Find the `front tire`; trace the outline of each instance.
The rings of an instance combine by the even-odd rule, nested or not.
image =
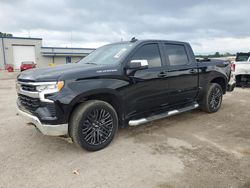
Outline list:
[[[118,129],[118,119],[117,114],[114,108],[108,103],[103,101],[97,100],[89,100],[79,105],[74,111],[71,117],[70,122],[70,135],[74,143],[83,148],[90,151],[95,151],[100,150],[104,148],[110,144],[114,137]]]
[[[201,109],[206,112],[211,113],[217,112],[220,109],[222,101],[223,95],[223,91],[220,85],[216,83],[211,83],[208,88],[205,94],[201,103]]]

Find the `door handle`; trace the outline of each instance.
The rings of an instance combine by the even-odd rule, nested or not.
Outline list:
[[[162,78],[167,76],[166,72],[160,72],[158,75],[158,77]]]
[[[192,74],[195,74],[196,72],[196,70],[195,69],[191,69],[189,72]]]

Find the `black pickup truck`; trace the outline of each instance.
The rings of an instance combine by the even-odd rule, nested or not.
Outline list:
[[[228,88],[234,89],[228,86],[231,72],[230,63],[223,61],[196,61],[193,51],[188,43],[182,42],[159,40],[133,40],[126,42],[122,42],[106,45],[96,50],[76,64],[69,64],[56,67],[28,70],[21,73],[17,79],[17,88],[18,98],[17,103],[19,114],[26,118],[28,122],[33,123],[44,135],[59,136],[69,136],[78,145],[85,149],[93,151],[102,149],[112,141],[119,127],[135,126],[197,108],[201,109],[209,113],[217,112],[221,105],[223,94],[225,94]]]

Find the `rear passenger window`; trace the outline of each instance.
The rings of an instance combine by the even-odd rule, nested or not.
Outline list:
[[[158,46],[158,44],[147,44],[143,46],[138,50],[137,50],[135,54],[133,55],[132,60],[147,60],[149,68],[157,67],[161,67],[161,61],[160,54]]]
[[[169,44],[165,44],[166,52],[166,54],[169,60],[171,66],[178,66],[185,65],[189,64],[189,63],[186,51],[184,46],[182,45]]]

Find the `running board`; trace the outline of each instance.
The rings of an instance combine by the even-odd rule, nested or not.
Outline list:
[[[142,118],[137,120],[130,120],[129,122],[129,126],[136,126],[146,123],[156,120],[157,120],[167,117],[175,115],[181,113],[191,110],[192,110],[199,107],[199,104],[197,103],[195,103],[191,105],[183,108],[181,108],[177,110],[168,111],[160,114],[151,116],[146,118]]]

